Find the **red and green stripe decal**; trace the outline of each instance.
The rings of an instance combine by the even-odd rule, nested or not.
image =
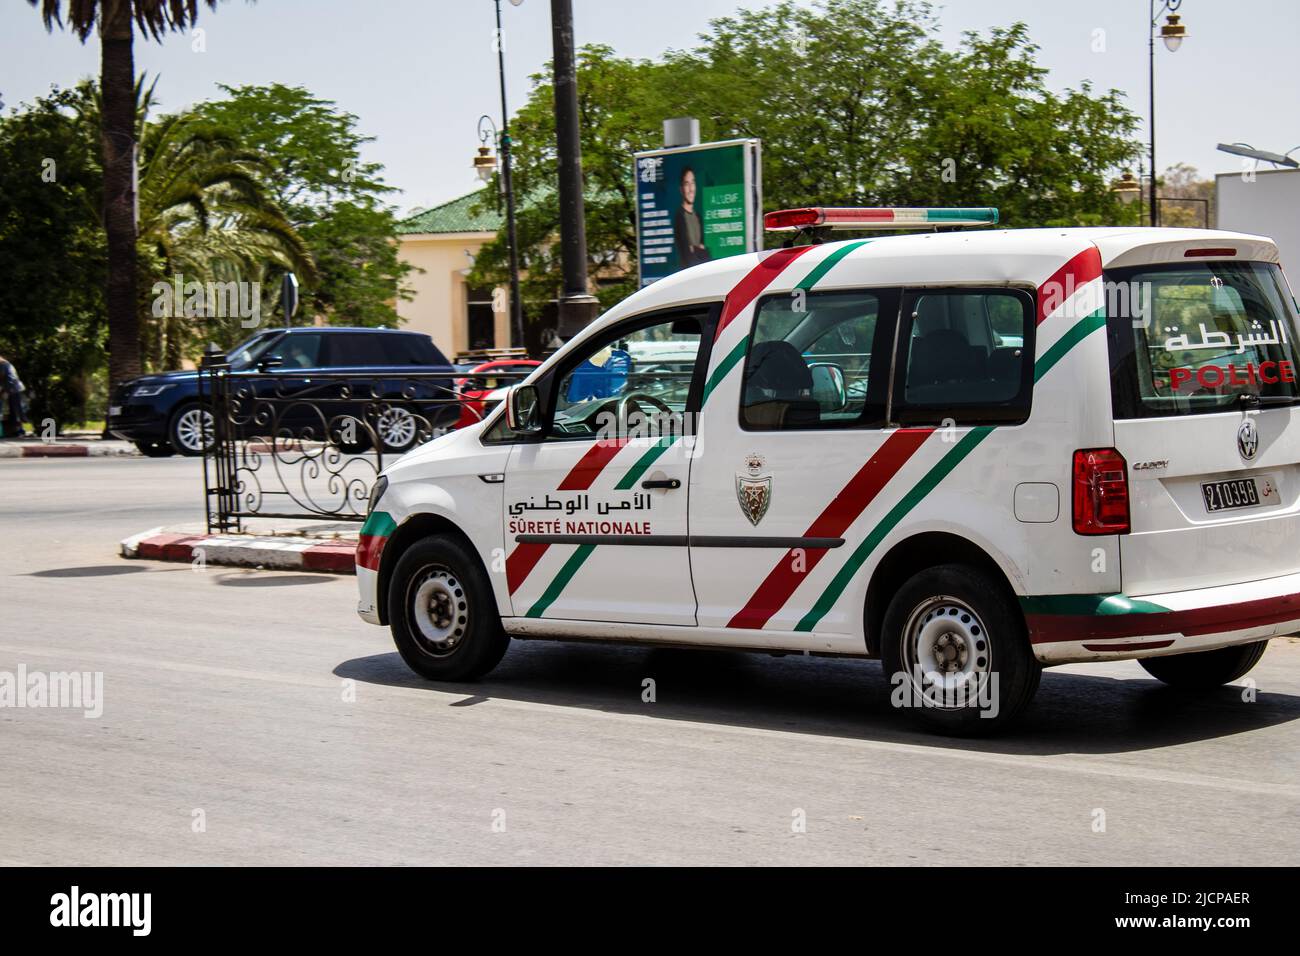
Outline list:
[[[388,513],[376,511],[370,514],[361,528],[356,551],[356,566],[378,572],[383,548],[397,525]]]

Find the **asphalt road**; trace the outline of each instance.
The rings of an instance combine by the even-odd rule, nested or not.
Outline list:
[[[96,720],[69,709],[0,709],[0,862],[12,864],[1295,864],[1300,843],[1300,641],[1276,640],[1254,673],[1258,697],[1244,702],[1239,686],[1195,699],[1169,692],[1131,663],[1049,670],[1027,720],[1014,733],[992,741],[956,741],[916,734],[888,706],[877,663],[516,641],[498,670],[477,685],[432,685],[413,678],[394,653],[387,632],[355,618],[353,579],[124,561],[116,556],[117,540],[155,525],[201,520],[199,465],[185,459],[0,460],[0,671],[102,671],[104,712]],[[656,680],[657,703],[642,702],[642,680]]]

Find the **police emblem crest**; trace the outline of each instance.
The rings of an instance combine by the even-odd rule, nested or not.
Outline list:
[[[757,526],[767,512],[771,499],[772,477],[761,475],[766,461],[759,455],[752,453],[745,458],[745,473],[736,474],[736,488],[737,498],[742,512],[752,525]]]

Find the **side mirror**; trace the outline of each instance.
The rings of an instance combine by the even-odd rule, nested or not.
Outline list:
[[[283,366],[283,359],[278,355],[268,355],[261,358],[258,363],[258,369],[262,371]]]
[[[540,434],[542,427],[540,419],[540,396],[535,385],[518,385],[509,390],[506,400],[506,415],[508,427],[517,434],[528,435]]]
[[[841,366],[833,363],[816,363],[809,366],[813,382],[812,395],[814,399],[824,411],[835,412],[841,411],[847,406],[848,398],[845,375]]]

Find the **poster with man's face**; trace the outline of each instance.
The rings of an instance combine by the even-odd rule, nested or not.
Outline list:
[[[758,204],[750,195],[758,146],[753,140],[636,154],[635,161],[638,213],[638,242],[641,286],[702,262],[756,250],[752,211]]]

